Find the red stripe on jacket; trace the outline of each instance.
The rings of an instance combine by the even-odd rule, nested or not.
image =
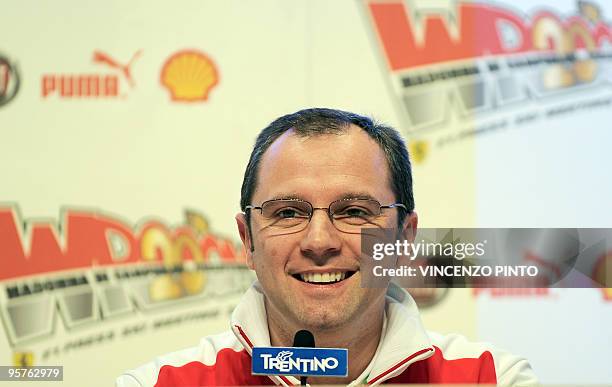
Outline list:
[[[401,374],[384,382],[387,383],[415,383],[424,384],[428,383],[441,384],[459,383],[470,384],[496,384],[497,380],[494,362],[492,354],[488,351],[483,352],[478,358],[464,358],[449,360],[445,359],[440,348],[434,346],[436,351],[432,356],[424,360],[416,362],[410,366]]]
[[[224,348],[217,353],[215,364],[211,365],[206,365],[198,361],[191,362],[179,367],[165,365],[160,369],[157,382],[154,387],[179,386],[226,386],[249,385],[271,385],[275,384],[267,376],[255,375],[251,375],[251,357],[245,349],[237,352],[230,348]]]

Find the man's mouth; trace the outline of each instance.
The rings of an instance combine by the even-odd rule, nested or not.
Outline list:
[[[337,272],[313,273],[305,273],[293,274],[293,277],[303,282],[309,283],[320,284],[331,284],[335,283],[340,282],[352,276],[356,271],[335,271]]]

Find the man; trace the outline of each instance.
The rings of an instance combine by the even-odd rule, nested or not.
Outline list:
[[[331,109],[307,109],[279,118],[262,131],[258,137],[245,173],[242,189],[241,212],[236,217],[239,233],[247,253],[247,265],[256,272],[258,280],[247,293],[232,315],[231,331],[203,339],[198,347],[173,353],[121,376],[117,382],[118,386],[147,385],[225,385],[300,384],[295,377],[251,376],[250,355],[254,346],[291,346],[296,330],[307,329],[314,333],[317,347],[348,348],[349,368],[347,378],[310,378],[311,383],[369,384],[390,383],[494,383],[508,385],[535,384],[536,380],[529,365],[525,360],[481,344],[470,343],[458,335],[443,336],[424,331],[414,301],[406,292],[394,285],[387,288],[362,288],[360,227],[397,228],[397,234],[412,241],[417,227],[417,216],[414,209],[410,163],[404,143],[395,129],[374,123],[367,117]]]

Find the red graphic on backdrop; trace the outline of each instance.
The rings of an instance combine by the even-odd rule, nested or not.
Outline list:
[[[60,74],[46,74],[42,76],[41,83],[41,94],[43,98],[48,98],[54,96],[64,99],[97,98],[113,98],[124,96],[121,92],[121,79],[132,89],[135,85],[132,74],[132,66],[135,60],[142,54],[142,50],[137,51],[125,65],[113,58],[108,54],[96,50],[93,54],[93,62],[107,66],[111,69],[119,72],[119,75],[112,73]]]
[[[8,58],[0,54],[0,107],[10,102],[16,95],[19,90],[20,84],[20,76],[16,64],[11,62]]]
[[[133,88],[134,82],[131,75],[130,69],[133,63],[141,54],[143,50],[139,50],[134,54],[130,60],[126,65],[122,65],[107,54],[100,51],[94,51],[93,61],[97,63],[106,64],[112,68],[119,69],[125,77],[128,82]]]
[[[167,266],[173,266],[192,259],[197,263],[205,263],[213,252],[225,263],[244,263],[244,256],[242,248],[236,247],[232,241],[215,235],[209,232],[201,232],[191,225],[186,225],[175,228],[171,228],[158,221],[149,221],[135,228],[115,218],[98,212],[71,210],[64,211],[59,227],[52,223],[35,221],[23,223],[15,207],[0,207],[0,281],[20,277],[73,269],[108,266],[131,263],[159,262]]]
[[[574,15],[564,19],[548,11],[539,12],[529,19],[525,16],[495,5],[471,3],[459,3],[451,12],[457,21],[452,21],[453,17],[430,13],[420,16],[417,8],[408,6],[405,1],[370,2],[368,7],[385,54],[389,68],[393,71],[437,63],[488,56],[513,54],[534,51],[551,51],[568,54],[578,49],[586,48],[592,50],[612,42],[612,28],[601,20],[590,17]]]

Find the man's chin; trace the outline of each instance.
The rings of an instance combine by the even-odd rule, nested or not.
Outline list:
[[[343,328],[348,324],[351,318],[346,312],[345,308],[341,307],[325,307],[323,308],[300,310],[298,321],[303,327],[303,329],[307,329],[313,331],[318,331],[331,330]]]

